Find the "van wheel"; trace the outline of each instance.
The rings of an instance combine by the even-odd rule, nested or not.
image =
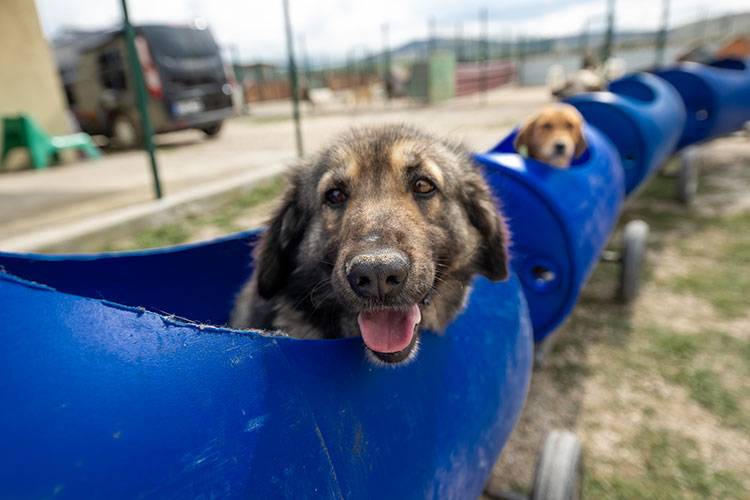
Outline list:
[[[220,132],[224,123],[220,121],[206,126],[201,128],[201,130],[207,137],[211,138],[215,138]]]
[[[134,119],[126,113],[121,113],[116,115],[112,122],[109,136],[112,146],[119,149],[132,149],[142,144],[141,130]]]

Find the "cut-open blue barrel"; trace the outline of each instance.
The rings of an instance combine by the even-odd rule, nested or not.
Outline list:
[[[618,150],[625,176],[625,194],[629,195],[644,183],[675,151],[685,123],[685,108],[679,95],[672,85],[656,76],[645,73],[639,73],[611,82],[607,91],[579,94],[566,100],[581,112],[588,124],[597,128],[609,138]]]
[[[577,301],[581,290],[614,229],[624,197],[623,171],[617,151],[611,142],[595,128],[586,126],[585,133],[588,149],[569,169],[558,169],[529,158],[525,158],[516,153],[513,144],[517,131],[512,133],[486,154],[475,154],[475,159],[481,164],[494,193],[500,200],[512,234],[511,249],[511,263],[521,282],[528,302],[536,342],[542,341],[567,317]]]
[[[750,60],[724,59],[706,65],[692,62],[682,63],[655,73],[675,87],[682,99],[687,110],[687,119],[679,143],[680,148],[721,136],[741,129],[745,122],[750,121]]]
[[[274,337],[204,325],[224,325],[235,294],[250,272],[249,256],[256,234],[243,234],[207,243],[134,253],[85,256],[55,256],[0,254],[0,366],[4,367],[0,383],[0,498],[217,498],[476,498],[521,411],[530,378],[532,350],[531,328],[521,287],[515,276],[503,284],[476,279],[467,307],[443,335],[423,334],[421,349],[414,361],[402,367],[377,367],[367,361],[360,338],[319,341]]]

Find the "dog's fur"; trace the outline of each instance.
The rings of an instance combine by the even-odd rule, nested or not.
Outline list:
[[[526,121],[517,134],[514,145],[517,151],[526,150],[529,157],[558,168],[568,168],[574,158],[580,157],[585,151],[587,147],[583,134],[583,128],[584,120],[581,114],[572,106],[568,104],[556,104],[545,107]]]
[[[254,253],[256,270],[237,298],[231,321],[232,327],[280,330],[293,337],[321,339],[356,336],[360,334],[357,317],[360,312],[381,308],[403,309],[418,304],[422,318],[419,328],[441,332],[463,307],[473,273],[481,273],[493,280],[506,279],[508,231],[486,182],[465,149],[406,126],[383,126],[353,130],[345,134],[311,160],[290,169],[287,191]],[[348,265],[354,255],[383,248],[398,251],[409,261],[409,274],[397,296],[384,299],[364,299],[356,294],[347,279]],[[425,178],[437,188],[429,197],[414,193],[415,182]],[[382,362],[399,362],[411,358],[411,350],[405,353],[375,353]],[[332,206],[326,196],[333,188],[345,192],[349,198],[340,206]]]

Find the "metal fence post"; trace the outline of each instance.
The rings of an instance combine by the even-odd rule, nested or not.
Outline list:
[[[158,199],[162,198],[163,194],[155,152],[155,147],[153,141],[153,128],[148,110],[148,98],[145,86],[144,78],[135,43],[135,35],[134,30],[130,22],[127,4],[127,0],[121,0],[124,30],[128,55],[136,89],[138,109],[141,121],[142,130],[144,143],[144,147],[149,157],[153,180],[154,195]]]

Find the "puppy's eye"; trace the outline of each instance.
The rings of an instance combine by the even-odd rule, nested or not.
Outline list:
[[[548,123],[543,123],[541,126],[543,130],[548,131],[552,130],[553,127],[551,123],[547,122]]]
[[[567,130],[571,130],[573,128],[573,124],[570,122],[565,122],[564,126]]]
[[[436,189],[436,187],[433,182],[425,178],[420,178],[415,181],[412,187],[412,191],[416,194],[422,196],[428,196],[434,193]]]
[[[325,196],[326,203],[332,206],[340,206],[347,201],[348,197],[346,193],[340,189],[336,188],[326,191]]]

